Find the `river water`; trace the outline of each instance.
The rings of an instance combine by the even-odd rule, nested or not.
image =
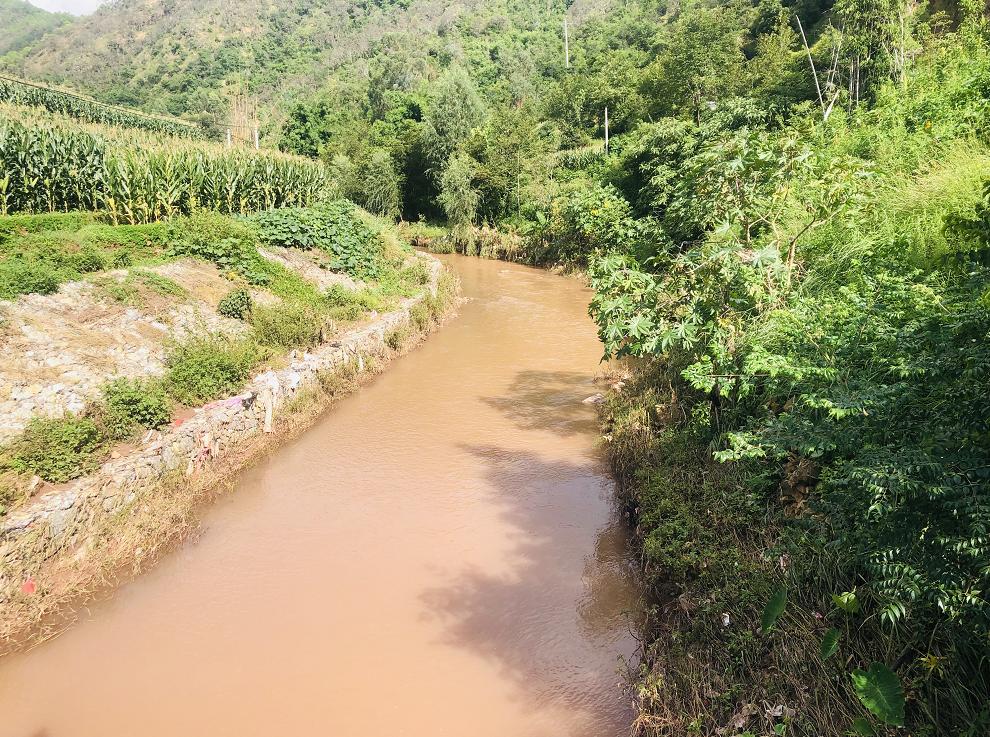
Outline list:
[[[450,257],[468,299],[457,318],[365,388],[340,403],[309,431],[242,475],[235,490],[202,513],[203,531],[148,572],[91,607],[69,631],[39,648],[0,661],[0,736],[11,737],[614,737],[626,734],[632,715],[620,686],[622,661],[636,650],[630,630],[639,592],[623,526],[611,507],[612,488],[596,444],[595,412],[581,401],[597,391],[593,381],[601,351],[586,311],[589,292],[573,280],[501,262]]]

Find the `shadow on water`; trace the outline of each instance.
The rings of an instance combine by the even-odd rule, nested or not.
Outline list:
[[[566,436],[580,434],[593,435],[597,430],[597,423],[594,415],[582,401],[596,392],[594,379],[580,372],[528,370],[517,373],[505,396],[485,398],[484,403],[502,412],[522,429],[550,431]]]
[[[445,625],[444,643],[472,652],[498,664],[503,674],[515,684],[523,702],[534,710],[550,705],[587,716],[587,727],[573,737],[597,737],[624,733],[632,717],[621,689],[623,658],[632,656],[636,646],[630,633],[638,608],[639,587],[623,523],[615,512],[603,515],[603,500],[611,496],[611,481],[600,474],[597,464],[550,461],[531,451],[513,451],[491,446],[472,446],[465,448],[479,459],[494,490],[493,498],[513,530],[510,575],[473,570],[450,585],[428,591],[423,601]]]

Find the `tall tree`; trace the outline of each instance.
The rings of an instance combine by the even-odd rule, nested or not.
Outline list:
[[[435,172],[442,172],[453,154],[466,142],[472,130],[483,122],[485,114],[484,106],[472,81],[464,69],[455,66],[451,68],[438,80],[431,94],[424,122],[423,140],[426,153]]]

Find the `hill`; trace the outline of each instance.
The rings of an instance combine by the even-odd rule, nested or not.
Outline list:
[[[510,28],[516,36],[542,30],[559,41],[563,2],[540,0],[463,0],[455,4],[436,0],[359,0],[355,2],[322,3],[315,0],[242,0],[234,4],[225,0],[171,0],[154,4],[140,0],[115,0],[75,23],[63,33],[46,38],[24,54],[5,61],[4,69],[19,76],[63,84],[112,102],[214,123],[226,121],[232,92],[243,92],[257,97],[263,110],[277,112],[286,108],[286,101],[300,99],[320,88],[329,74],[347,64],[355,75],[368,74],[367,65],[360,62],[382,44],[415,48],[414,57],[458,58],[481,37],[497,35]],[[576,20],[610,5],[606,0],[578,0],[570,10]]]
[[[51,13],[34,6],[24,0],[0,0],[0,18],[3,22],[4,32],[0,37],[0,56],[13,52],[21,51],[43,38],[47,34],[72,22],[71,16],[63,13]]]

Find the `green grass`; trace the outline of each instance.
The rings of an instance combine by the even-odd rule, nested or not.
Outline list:
[[[172,401],[161,382],[153,380],[118,379],[104,387],[102,399],[98,402],[94,412],[103,428],[105,436],[113,440],[123,440],[131,436],[137,428],[159,429],[170,422],[172,411]]]
[[[164,386],[177,401],[187,406],[199,406],[210,401],[239,391],[255,366],[264,358],[264,352],[254,341],[246,339],[234,339],[219,335],[210,335],[191,338],[172,347],[166,360],[167,370]]]
[[[261,345],[280,349],[309,348],[318,345],[322,340],[328,321],[326,312],[305,303],[288,303],[272,306],[255,305],[252,309],[250,315],[254,338]]]
[[[99,465],[101,449],[105,440],[105,434],[98,424],[88,417],[70,416],[56,419],[35,419],[30,422],[20,438],[6,449],[3,465],[9,469],[34,474],[49,482],[59,483],[71,480],[92,471]]]

